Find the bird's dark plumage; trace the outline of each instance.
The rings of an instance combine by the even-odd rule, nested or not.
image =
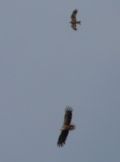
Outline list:
[[[59,146],[63,146],[64,145],[69,132],[68,130],[62,130],[60,135],[58,139],[57,145]]]
[[[72,115],[72,108],[69,106],[67,106],[65,110],[64,120],[63,127],[61,130],[61,132],[58,139],[57,145],[59,146],[63,146],[65,143],[70,130],[72,130],[76,127],[73,125],[71,125]]]
[[[73,11],[71,17],[71,19],[76,18],[76,16],[78,12],[78,10],[76,9],[74,10]]]
[[[67,106],[65,110],[64,121],[64,125],[70,125],[72,117],[72,108],[68,106]]]

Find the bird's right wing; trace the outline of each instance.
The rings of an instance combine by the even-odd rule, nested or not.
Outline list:
[[[57,144],[59,146],[63,146],[64,145],[68,135],[69,131],[70,130],[62,130],[60,135],[59,136]]]

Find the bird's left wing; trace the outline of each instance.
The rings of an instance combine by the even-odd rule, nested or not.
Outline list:
[[[71,27],[75,30],[77,30],[77,25],[75,24],[71,24]]]
[[[78,10],[76,9],[74,10],[73,11],[71,17],[71,19],[75,19],[76,21],[76,17]]]
[[[64,125],[70,125],[72,118],[72,107],[68,106],[67,106],[65,110],[64,121]]]

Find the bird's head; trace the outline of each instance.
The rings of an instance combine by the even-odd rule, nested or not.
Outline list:
[[[71,124],[73,125],[70,125],[70,130],[74,130],[75,129],[75,125]]]

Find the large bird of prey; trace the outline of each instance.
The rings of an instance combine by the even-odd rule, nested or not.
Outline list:
[[[72,116],[72,108],[69,106],[67,106],[65,110],[64,121],[63,126],[61,130],[61,132],[58,139],[57,145],[62,147],[65,143],[70,130],[71,130],[75,129],[75,125],[73,125],[71,124]]]
[[[81,21],[77,21],[76,14],[77,16],[78,10],[76,9],[74,10],[73,11],[71,16],[71,20],[70,24],[71,22],[71,27],[75,30],[77,30],[77,24],[81,24]]]

